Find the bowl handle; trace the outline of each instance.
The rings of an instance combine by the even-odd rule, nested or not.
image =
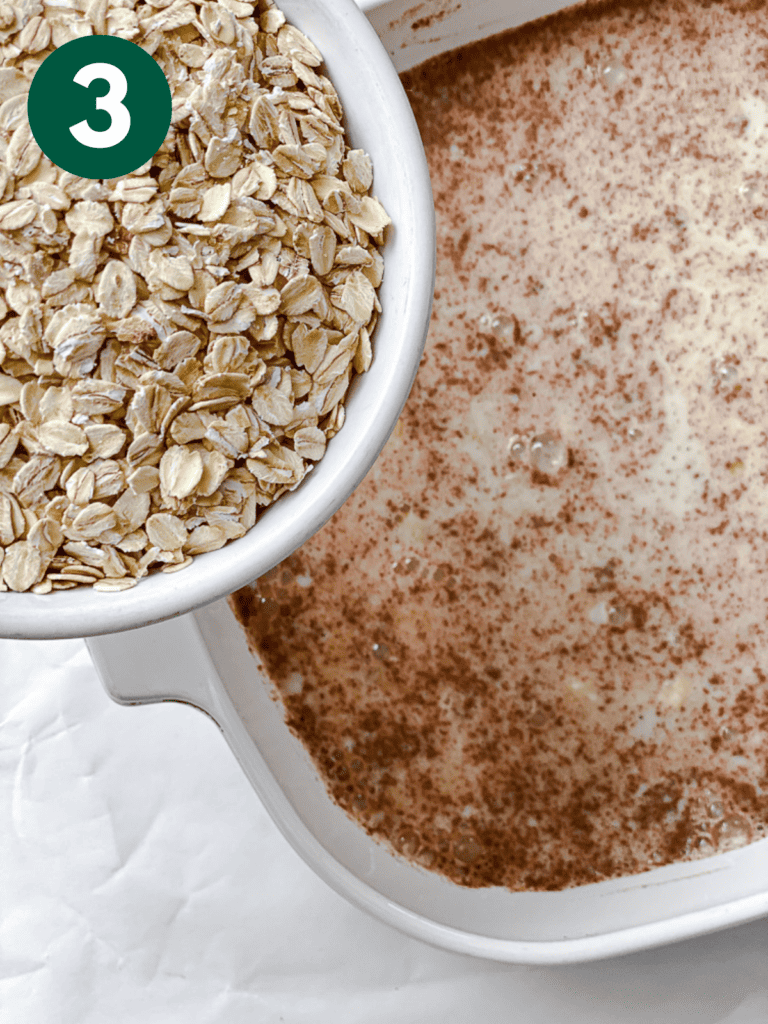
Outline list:
[[[216,705],[216,675],[193,615],[190,613],[173,619],[131,630],[87,638],[86,644],[107,693],[117,703],[127,705],[145,704],[171,700],[192,704],[212,716]]]

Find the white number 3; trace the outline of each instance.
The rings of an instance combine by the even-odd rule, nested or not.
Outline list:
[[[110,87],[106,95],[96,98],[95,103],[96,109],[106,111],[112,120],[109,128],[101,131],[94,131],[84,119],[68,129],[77,141],[90,148],[103,149],[113,147],[124,140],[131,128],[131,116],[129,111],[121,102],[127,94],[128,85],[124,73],[115,65],[97,62],[85,66],[78,71],[73,80],[77,84],[87,88],[96,79],[105,79]]]

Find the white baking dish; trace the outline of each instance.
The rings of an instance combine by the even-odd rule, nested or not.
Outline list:
[[[768,840],[699,861],[664,867],[635,876],[555,893],[512,893],[502,889],[464,889],[394,856],[370,838],[330,800],[307,754],[283,723],[283,710],[259,669],[226,602],[221,601],[175,621],[89,641],[89,647],[107,689],[114,699],[125,704],[179,699],[203,709],[219,725],[260,797],[291,844],[316,872],[353,903],[407,933],[448,949],[516,963],[547,964],[592,960],[672,942],[768,915]],[[400,70],[444,49],[501,30],[564,5],[552,1],[541,3],[507,0],[476,0],[471,4],[442,0],[411,5],[398,1],[370,6],[369,15]]]

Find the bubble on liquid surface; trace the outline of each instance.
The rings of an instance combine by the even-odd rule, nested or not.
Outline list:
[[[498,314],[494,314],[487,312],[481,315],[478,322],[481,329],[484,333],[491,333],[500,341],[506,344],[511,344],[515,341],[515,337],[518,326],[517,320],[513,317],[502,313]]]
[[[453,845],[453,853],[455,858],[463,863],[470,864],[474,863],[480,856],[482,852],[481,844],[472,835],[465,835],[455,841]]]
[[[532,466],[539,472],[546,475],[554,475],[564,468],[567,462],[568,453],[565,445],[562,440],[550,432],[546,432],[533,438],[530,451]]]
[[[731,389],[739,382],[739,370],[732,358],[726,356],[719,358],[713,362],[712,369],[716,384],[726,389]]]
[[[517,326],[517,322],[514,317],[501,314],[492,318],[490,326],[493,333],[500,341],[507,343],[512,343],[515,339],[515,334]]]
[[[710,803],[708,807],[708,812],[711,817],[718,819],[722,818],[724,814],[724,809],[723,805],[718,799]]]
[[[507,447],[507,452],[508,460],[512,463],[519,463],[525,461],[527,453],[527,447],[524,441],[518,437],[514,436],[509,439]]]
[[[627,436],[630,441],[635,441],[639,440],[642,436],[642,429],[636,426],[631,426],[627,431]]]
[[[396,832],[393,839],[393,846],[398,852],[407,857],[412,857],[417,854],[421,846],[420,836],[413,828],[403,828]]]
[[[760,188],[756,181],[746,181],[739,186],[738,193],[745,203],[750,204],[755,204],[760,197]]]
[[[605,85],[611,90],[618,90],[625,82],[627,78],[627,71],[620,62],[614,61],[608,61],[601,66],[600,71],[601,78]]]
[[[425,868],[429,869],[434,865],[436,857],[434,851],[425,846],[417,855],[414,855],[414,859]]]
[[[730,850],[746,845],[751,839],[751,828],[747,820],[739,815],[731,815],[718,823],[713,832],[713,836],[719,850]]]

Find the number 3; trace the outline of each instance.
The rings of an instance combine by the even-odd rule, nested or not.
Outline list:
[[[85,66],[78,71],[73,80],[77,84],[87,88],[96,79],[106,80],[110,87],[106,95],[96,98],[95,103],[96,109],[106,111],[112,120],[109,128],[101,131],[94,131],[84,119],[68,129],[77,141],[90,148],[105,149],[116,145],[124,140],[131,128],[131,116],[129,111],[121,102],[127,94],[128,85],[124,73],[115,65],[97,62]]]

